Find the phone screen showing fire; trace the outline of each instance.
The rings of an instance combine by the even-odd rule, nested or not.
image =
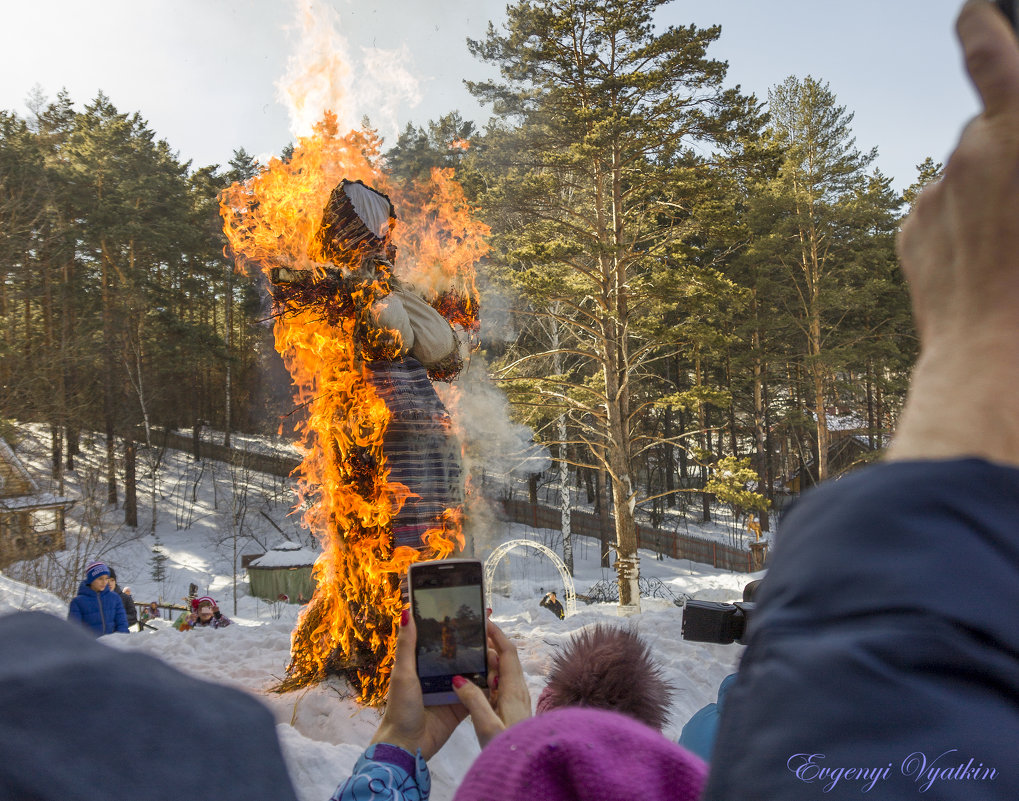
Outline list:
[[[459,675],[485,688],[486,660],[487,655],[481,584],[477,583],[457,586],[420,586],[413,589],[412,600],[417,632],[417,670],[424,694],[452,692],[452,677]]]

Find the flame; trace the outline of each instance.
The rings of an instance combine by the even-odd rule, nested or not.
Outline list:
[[[293,27],[298,34],[299,45],[288,59],[286,73],[277,84],[277,96],[288,109],[292,130],[299,135],[307,135],[320,117],[324,109],[352,112],[354,105],[350,100],[353,93],[351,62],[347,42],[340,32],[341,28],[338,15],[332,8],[315,0],[303,3],[295,2],[295,21]],[[354,121],[345,115],[340,121],[344,127],[354,128]]]
[[[451,556],[464,548],[462,509],[448,508],[423,536],[421,549],[393,546],[391,522],[413,489],[390,480],[382,444],[391,413],[367,379],[363,359],[392,357],[399,344],[398,332],[385,332],[367,348],[354,337],[357,312],[389,291],[387,275],[340,287],[322,279],[338,266],[316,261],[315,235],[331,190],[344,178],[359,180],[390,195],[399,216],[394,234],[398,277],[464,330],[476,336],[478,328],[478,297],[473,266],[486,251],[487,227],[476,221],[452,170],[434,170],[428,180],[405,187],[385,174],[377,133],[363,129],[340,135],[336,115],[327,112],[308,136],[299,138],[289,161],[274,158],[251,180],[230,186],[220,199],[224,228],[240,271],[256,264],[270,279],[276,269],[305,271],[314,278],[296,291],[273,285],[275,344],[293,378],[296,402],[307,411],[305,422],[298,422],[302,457],[297,492],[306,510],[302,519],[323,545],[314,569],[316,592],[299,617],[292,639],[291,662],[280,690],[292,689],[324,677],[329,669],[344,672],[365,704],[377,704],[385,698],[395,645],[395,621],[403,606],[398,582],[413,561]]]

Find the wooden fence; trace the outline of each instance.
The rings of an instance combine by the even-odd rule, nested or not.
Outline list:
[[[638,547],[655,551],[671,558],[684,559],[731,571],[749,573],[762,569],[766,565],[767,549],[766,543],[747,551],[711,540],[638,525]],[[520,500],[504,500],[497,503],[506,519],[533,527],[557,530],[561,530],[561,514],[559,509],[534,504]],[[604,527],[598,515],[574,509],[571,514],[571,529],[574,536],[581,536],[601,540],[603,531],[609,541],[615,541],[614,521],[610,517]]]
[[[242,464],[253,471],[286,477],[301,464],[300,457],[260,453],[202,440],[199,445],[200,457],[229,463]],[[194,443],[192,435],[169,431],[158,430],[153,432],[153,440],[165,447],[189,453],[193,452]]]
[[[716,541],[638,525],[638,546],[675,559],[686,559],[730,571],[749,573],[762,569],[766,565],[767,544],[746,551]],[[200,447],[201,457],[232,463],[239,459],[252,470],[285,477],[300,465],[300,460],[295,457],[265,454],[225,447],[220,444],[202,441]],[[496,502],[505,519],[537,528],[561,530],[560,509],[530,503],[526,501],[511,499]],[[571,528],[574,535],[601,541],[603,532],[610,543],[615,540],[614,520],[610,517],[604,525],[598,515],[574,509],[571,515]],[[192,436],[180,433],[160,431],[155,436],[168,447],[191,453],[193,446]]]

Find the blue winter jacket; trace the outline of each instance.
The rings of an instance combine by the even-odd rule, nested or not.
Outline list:
[[[83,580],[76,596],[70,603],[68,619],[80,622],[92,629],[96,636],[118,632],[128,633],[129,629],[125,609],[118,595],[107,586],[101,593],[97,593]]]
[[[678,743],[709,763],[711,759],[711,754],[717,732],[718,725],[727,692],[736,679],[735,673],[725,677],[720,684],[717,693],[717,703],[710,703],[703,707],[694,714],[683,727]]]
[[[1019,469],[963,460],[889,463],[865,469],[808,492],[785,518],[768,576],[761,586],[744,658],[722,711],[704,801],[934,798],[940,801],[1000,801],[1019,798],[1019,630],[1013,615],[1019,603]]]

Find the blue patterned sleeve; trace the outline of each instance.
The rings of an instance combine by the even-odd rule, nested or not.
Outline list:
[[[416,756],[401,748],[387,744],[379,743],[368,748],[355,764],[351,776],[336,791],[329,801],[369,801],[376,799],[383,801],[428,801],[430,793],[430,776],[426,763],[419,749]]]

